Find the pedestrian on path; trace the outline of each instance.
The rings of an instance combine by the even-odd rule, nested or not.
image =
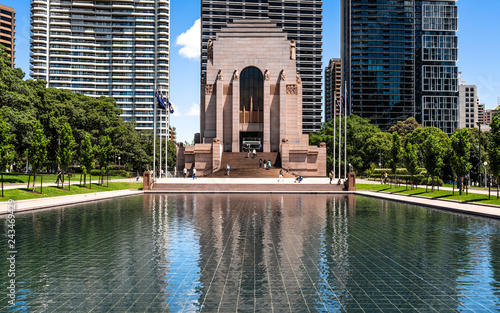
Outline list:
[[[192,176],[193,180],[196,178],[196,170],[197,169],[193,168],[193,172]]]
[[[262,168],[262,159],[259,159],[259,168]]]
[[[59,182],[61,181],[62,183],[62,179],[61,177],[62,175],[61,170],[58,170],[57,178],[55,183],[59,186]]]
[[[187,169],[184,167],[183,171],[184,179],[188,178],[187,177]]]
[[[230,174],[230,168],[229,164],[227,164],[226,168],[227,172],[228,177]]]
[[[329,184],[332,184],[333,176],[333,172],[332,170],[329,174]]]
[[[278,183],[281,179],[281,181],[284,181],[283,177],[283,173],[282,169],[280,169]]]
[[[266,160],[264,160],[264,165],[263,166],[264,170],[266,170],[267,164]]]
[[[269,160],[267,165],[267,169],[270,169],[271,167],[271,161]]]
[[[252,151],[253,158],[257,157],[256,156],[256,151],[254,148]]]

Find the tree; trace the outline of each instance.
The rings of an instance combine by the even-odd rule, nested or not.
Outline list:
[[[92,168],[93,168],[95,163],[94,160],[94,147],[93,147],[91,142],[90,135],[87,133],[84,138],[81,142],[80,149],[80,161],[82,168],[82,169],[84,176],[84,186],[86,186],[86,174],[91,172]]]
[[[365,155],[366,157],[365,162],[368,162],[376,164],[380,163],[380,167],[385,167],[387,162],[391,158],[392,140],[392,134],[385,132],[376,132],[370,137],[365,141],[364,147]]]
[[[400,136],[404,137],[407,134],[412,132],[416,129],[419,128],[423,128],[423,125],[419,124],[416,120],[415,118],[411,117],[403,121],[398,121],[396,125],[391,126],[389,130],[390,133],[397,132]]]
[[[75,148],[75,142],[70,124],[69,123],[65,123],[62,128],[60,142],[60,146],[57,155],[57,163],[60,164],[62,171],[62,187],[64,190],[64,174],[67,170],[72,160],[75,153],[74,146]]]
[[[499,186],[500,179],[499,181],[500,175],[500,114],[498,113],[493,116],[493,117],[490,123],[491,131],[490,129],[491,137],[491,142],[488,148],[489,160],[490,169],[492,174],[496,179],[497,183],[497,200],[499,197]]]
[[[443,165],[443,159],[444,151],[437,137],[431,134],[423,144],[424,166],[426,169],[429,176],[430,174],[432,181],[432,190],[434,190],[434,180],[435,176],[438,176]]]
[[[39,121],[36,121],[33,126],[33,134],[31,139],[31,143],[27,151],[28,160],[32,167],[33,177],[33,193],[35,190],[36,172],[45,165],[47,158],[47,149],[48,139],[45,137],[43,129]]]
[[[418,163],[418,157],[417,152],[415,148],[411,143],[407,143],[404,152],[404,158],[403,156],[405,167],[410,175],[411,175],[411,189],[413,189],[413,187],[414,181],[413,176],[419,172]]]
[[[454,133],[451,139],[452,150],[451,161],[452,167],[455,173],[459,178],[460,182],[459,189],[460,194],[462,193],[463,177],[468,173],[471,168],[470,157],[470,136],[468,130],[464,128],[465,129],[457,129]]]
[[[401,138],[397,132],[393,132],[392,135],[393,140],[392,144],[391,153],[390,167],[392,172],[394,175],[394,180],[396,183],[396,174],[397,168],[401,160],[401,153],[402,155],[401,146]]]
[[[2,198],[4,194],[3,189],[3,173],[12,161],[14,154],[14,148],[12,142],[14,135],[10,135],[10,126],[7,124],[5,119],[0,119],[0,170],[2,177],[1,176],[2,182]]]
[[[110,137],[109,136],[105,136],[101,138],[100,143],[96,150],[97,152],[97,156],[99,164],[100,173],[101,179],[101,186],[103,183],[103,177],[104,173],[108,170],[108,166],[110,162],[109,160],[114,148],[113,148]]]

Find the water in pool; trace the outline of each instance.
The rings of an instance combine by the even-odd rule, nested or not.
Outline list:
[[[16,215],[16,304],[8,306],[8,265],[7,257],[0,257],[2,276],[1,311],[10,312],[373,312],[498,312],[500,308],[500,221],[463,215],[351,195],[144,195],[51,210]],[[7,222],[3,219],[3,256],[7,255]]]

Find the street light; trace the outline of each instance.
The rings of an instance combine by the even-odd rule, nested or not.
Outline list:
[[[485,188],[487,184],[487,177],[486,168],[488,164],[486,161],[483,163],[484,167],[485,174],[484,183]]]
[[[349,172],[352,172],[352,164],[350,163],[348,164],[349,168]]]
[[[121,158],[122,157],[118,156],[119,165],[120,167],[120,162]]]

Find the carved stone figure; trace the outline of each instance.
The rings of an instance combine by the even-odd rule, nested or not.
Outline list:
[[[268,81],[269,79],[270,81],[270,73],[268,69],[266,67],[266,69],[264,73],[264,80]]]
[[[212,95],[214,90],[214,85],[212,84],[209,84],[205,85],[205,94],[208,95]]]
[[[282,143],[287,143],[290,141],[286,138],[282,138]]]
[[[220,69],[217,75],[217,80],[221,80],[222,82],[223,78],[223,74],[221,69]]]
[[[283,69],[280,74],[280,80],[285,81],[286,79],[286,74],[284,69]]]
[[[235,68],[233,76],[233,80],[238,81],[239,79],[239,71],[236,69]]]
[[[213,60],[213,42],[210,38],[207,43],[207,56],[208,60],[214,61]]]
[[[292,60],[296,60],[296,44],[295,40],[291,40],[290,45],[290,59]]]
[[[297,84],[301,84],[301,79],[298,72],[296,74],[296,82]]]

